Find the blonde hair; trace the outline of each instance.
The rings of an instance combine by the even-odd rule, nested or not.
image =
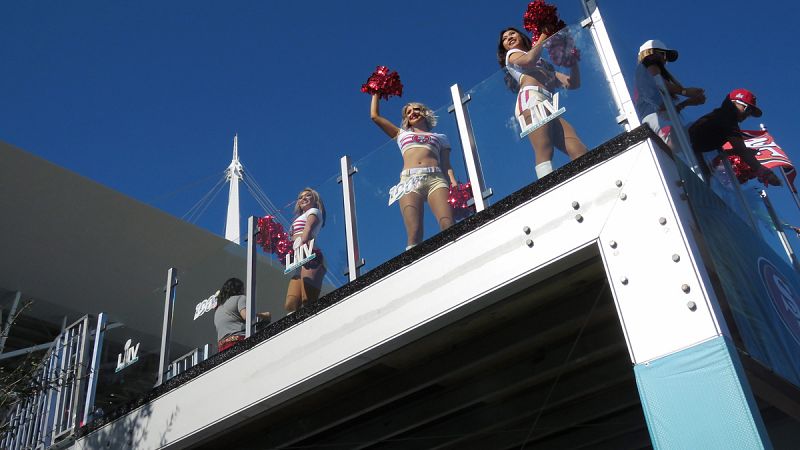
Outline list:
[[[647,49],[642,51],[638,54],[638,62],[641,63],[645,58],[654,54],[658,51],[659,51],[663,52],[664,50],[652,48],[651,49]]]
[[[401,113],[402,117],[401,128],[404,129],[409,129],[409,123],[407,111],[410,108],[418,107],[422,110],[421,113],[425,120],[429,129],[435,127],[438,122],[438,118],[430,108],[423,104],[418,102],[408,102],[402,109]]]
[[[309,192],[312,196],[317,209],[321,210],[322,218],[321,216],[323,226],[324,226],[325,218],[326,214],[324,205],[318,192],[310,187],[306,187],[298,193],[298,197],[305,192]],[[300,208],[296,200],[295,205],[293,212],[297,216],[301,215],[303,212]]]

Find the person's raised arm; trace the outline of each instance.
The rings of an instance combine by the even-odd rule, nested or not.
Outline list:
[[[395,138],[399,132],[399,128],[387,119],[380,115],[379,105],[380,99],[379,94],[373,94],[371,102],[370,115],[373,122],[391,138]]]
[[[580,71],[578,61],[570,67],[570,74],[568,75],[560,72],[556,72],[556,77],[566,89],[571,90],[577,89],[580,87],[581,81]]]
[[[522,67],[528,69],[533,69],[540,58],[542,53],[545,40],[550,36],[547,32],[542,32],[539,38],[532,48],[526,52],[513,52],[508,57],[508,62]]]

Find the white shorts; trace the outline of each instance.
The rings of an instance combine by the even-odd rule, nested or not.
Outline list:
[[[537,86],[524,86],[518,94],[515,111],[517,116],[521,116],[525,111],[536,107],[537,104],[543,101],[552,101],[553,97],[552,93],[544,89]]]
[[[665,110],[660,112],[652,113],[646,116],[642,119],[642,123],[646,124],[667,144],[671,147],[670,137],[672,128],[672,125]]]

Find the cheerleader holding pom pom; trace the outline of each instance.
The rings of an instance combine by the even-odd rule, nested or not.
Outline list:
[[[421,103],[412,102],[405,105],[402,110],[402,120],[400,128],[381,115],[379,105],[381,97],[386,98],[390,95],[401,95],[402,87],[396,72],[389,73],[385,67],[379,66],[377,71],[362,88],[363,92],[372,94],[370,116],[373,122],[392,139],[396,139],[403,159],[403,169],[400,175],[400,183],[390,190],[390,204],[397,200],[399,204],[407,234],[407,250],[421,242],[423,234],[423,203],[427,201],[442,231],[454,224],[453,212],[449,202],[450,187],[458,186],[450,161],[450,145],[446,135],[432,132],[433,128],[436,124],[436,117],[428,107]],[[382,68],[384,76],[393,77],[394,82],[384,82],[383,86],[389,86],[391,92],[373,88],[381,85],[381,81],[374,78]]]

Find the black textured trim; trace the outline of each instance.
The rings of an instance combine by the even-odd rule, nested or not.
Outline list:
[[[659,139],[645,124],[633,130],[619,135],[599,146],[580,158],[565,165],[542,179],[528,185],[502,199],[485,210],[462,221],[430,238],[411,249],[383,263],[355,280],[325,295],[316,302],[270,324],[247,339],[238,343],[234,347],[213,356],[153,389],[141,397],[118,408],[102,417],[96,418],[76,432],[76,436],[80,438],[105,425],[154,400],[158,397],[253,347],[371,285],[379,280],[468,233],[503,215],[512,209],[592,167],[614,157],[648,138]]]

